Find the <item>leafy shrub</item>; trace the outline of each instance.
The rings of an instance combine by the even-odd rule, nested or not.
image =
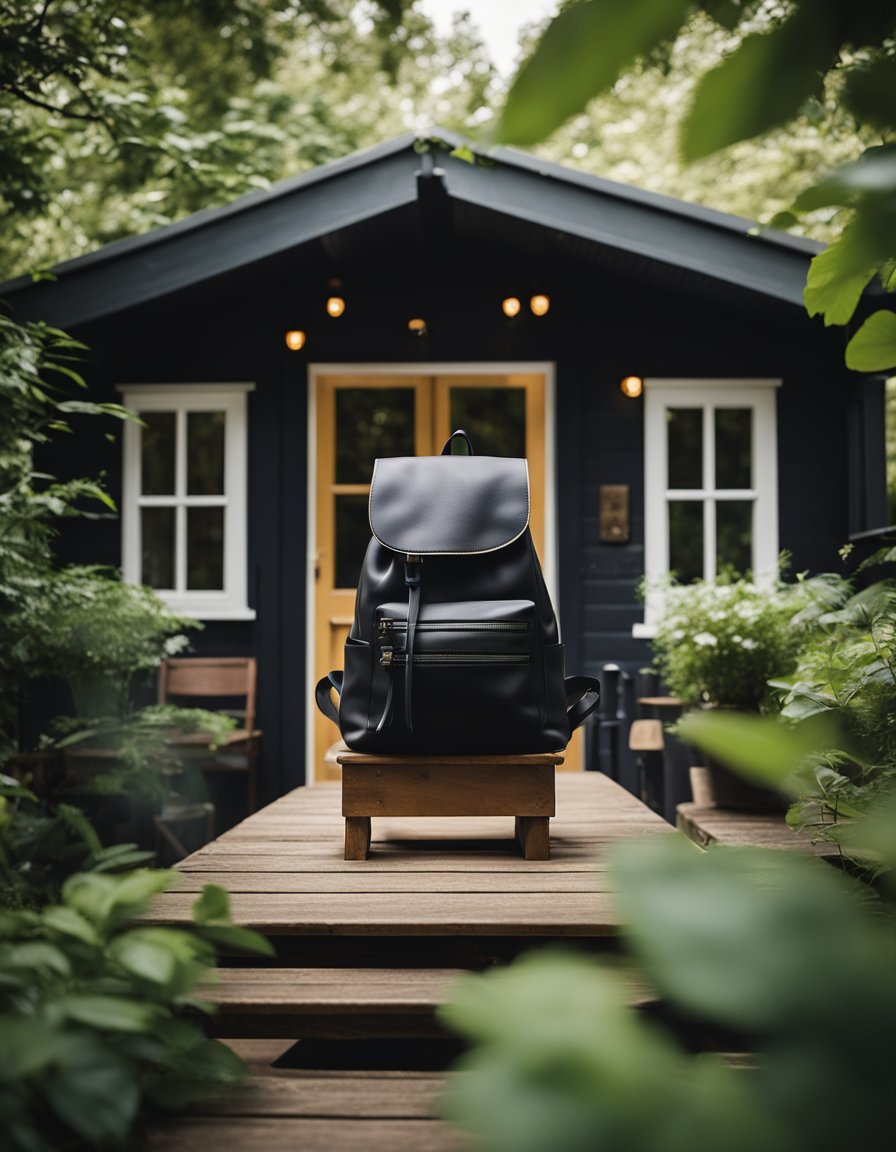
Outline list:
[[[271,955],[271,947],[261,936],[231,924],[227,892],[208,885],[193,906],[193,931],[140,923],[153,897],[170,886],[174,872],[142,869],[113,874],[141,859],[130,845],[103,850],[82,817],[42,813],[35,797],[6,779],[0,799],[0,858],[5,880],[0,921],[0,1129],[9,1152],[43,1152],[75,1143],[96,1148],[127,1145],[137,1121],[159,1109],[179,1108],[215,1088],[235,1082],[245,1072],[241,1061],[225,1046],[206,1037],[199,1021],[208,1008],[200,998],[202,985],[211,979],[218,946]],[[64,863],[53,868],[46,856],[55,839],[76,869],[68,874]]]
[[[620,973],[594,958],[551,950],[528,954],[509,967],[465,978],[440,1018],[474,1045],[449,1082],[443,1112],[471,1132],[485,1152],[615,1152],[620,1149],[654,1152],[835,1152],[843,1148],[882,1148],[891,1135],[891,1091],[896,1069],[896,985],[892,964],[892,923],[866,888],[820,861],[790,853],[728,848],[699,852],[675,835],[619,845],[610,858],[612,883],[634,959],[665,1007],[650,1017],[629,1007]],[[716,1049],[732,1044],[749,1054],[749,1070],[728,1065]]]

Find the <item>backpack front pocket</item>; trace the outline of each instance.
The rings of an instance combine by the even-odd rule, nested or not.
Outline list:
[[[489,732],[514,731],[539,726],[533,646],[535,609],[533,601],[508,601],[472,601],[422,605],[416,627],[412,664],[413,690],[412,724],[414,732],[455,734],[460,730]],[[375,670],[370,714],[372,728],[405,728],[404,702],[407,679],[407,605],[398,603],[380,605],[374,613],[380,666]]]

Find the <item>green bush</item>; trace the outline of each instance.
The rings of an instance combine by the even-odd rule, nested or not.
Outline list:
[[[792,670],[803,638],[801,631],[791,625],[792,618],[806,606],[809,596],[803,583],[763,586],[746,577],[727,575],[712,581],[700,580],[683,586],[671,580],[663,589],[664,610],[651,643],[655,666],[671,692],[689,705],[711,704],[755,710],[768,700],[768,679]]]
[[[226,1046],[207,1038],[199,1021],[210,1008],[201,1000],[201,986],[212,978],[218,946],[271,955],[271,947],[261,936],[231,924],[227,893],[208,885],[194,904],[192,931],[140,922],[153,897],[170,886],[175,873],[141,868],[121,873],[142,858],[128,845],[104,850],[77,810],[47,814],[27,791],[4,777],[0,799],[0,863],[5,881],[0,897],[0,1129],[9,1152],[47,1152],[74,1144],[98,1149],[127,1146],[138,1121],[160,1110],[177,1109],[212,1090],[235,1082],[245,1073],[242,1063]]]

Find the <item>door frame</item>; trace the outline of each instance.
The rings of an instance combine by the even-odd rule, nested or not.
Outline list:
[[[544,458],[545,477],[543,518],[544,544],[540,558],[546,583],[553,603],[559,603],[555,441],[556,417],[556,364],[547,361],[455,362],[436,361],[393,363],[309,363],[307,370],[307,388],[308,418],[306,514],[307,518],[306,562],[306,738],[305,746],[306,783],[313,783],[315,774],[314,749],[314,711],[316,595],[317,475],[317,377],[331,375],[395,376],[480,375],[504,375],[523,373],[543,375],[545,384]]]

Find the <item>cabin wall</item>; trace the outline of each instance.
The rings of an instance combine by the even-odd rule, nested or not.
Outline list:
[[[381,281],[361,269],[345,285],[350,307],[338,322],[323,317],[321,285],[245,273],[85,326],[77,333],[93,350],[85,368],[95,399],[116,399],[115,386],[142,383],[254,381],[249,401],[249,584],[255,622],[210,622],[194,641],[201,654],[255,653],[259,661],[259,726],[265,733],[260,795],[266,801],[304,781],[306,601],[307,368],[308,362],[553,361],[557,367],[556,444],[560,590],[558,607],[571,672],[598,674],[608,660],[634,671],[649,662],[648,646],[632,638],[632,625],[642,618],[635,592],[644,566],[643,473],[643,401],[624,398],[617,384],[626,373],[660,377],[782,377],[779,399],[780,544],[792,553],[794,570],[832,568],[847,531],[847,402],[841,344],[799,309],[743,296],[728,302],[631,282],[579,280],[564,267],[546,268],[537,283],[553,297],[549,316],[508,321],[498,307],[507,287],[471,259],[471,272],[459,260],[450,267],[428,266]],[[107,472],[113,496],[121,496],[120,436],[110,443],[96,421],[83,421],[77,439],[56,452],[55,466],[62,473]],[[66,559],[116,564],[120,561],[119,523],[109,520],[71,522],[60,546]],[[629,484],[631,491],[631,541],[604,545],[598,538],[598,497],[601,484]],[[423,303],[430,332],[424,340],[407,334],[406,321]],[[309,331],[308,345],[298,354],[285,349],[282,333],[295,326]]]

